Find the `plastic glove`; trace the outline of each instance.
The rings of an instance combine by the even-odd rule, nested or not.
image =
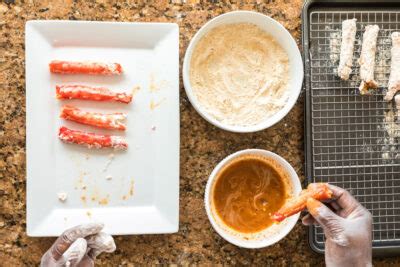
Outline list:
[[[67,266],[89,267],[94,266],[94,260],[101,252],[111,252],[115,251],[116,247],[112,236],[102,232],[100,232],[104,225],[97,223],[88,223],[90,224],[79,225],[67,230],[59,237],[48,251],[42,257],[40,266],[44,267]]]
[[[329,186],[333,193],[334,201],[328,204],[333,208],[331,209],[322,203],[312,198],[308,199],[307,204],[307,208],[310,214],[306,215],[302,220],[304,225],[318,224],[322,227],[326,238],[325,247],[325,260],[326,266],[372,266],[372,214],[365,208],[347,191],[341,188],[329,184]]]

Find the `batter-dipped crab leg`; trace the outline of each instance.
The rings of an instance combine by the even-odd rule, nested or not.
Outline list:
[[[317,200],[326,200],[332,198],[332,191],[328,187],[327,183],[312,183],[308,185],[307,189],[302,190],[302,191],[298,197],[295,197],[287,201],[277,212],[272,215],[272,220],[279,222],[305,209],[306,207],[307,199],[311,197]]]
[[[400,94],[399,94],[394,97],[396,109],[397,123],[400,123]]]
[[[360,67],[360,73],[361,83],[359,88],[361,95],[368,94],[369,88],[377,88],[378,85],[374,78],[375,59],[377,39],[379,29],[378,25],[369,25],[365,27],[365,31],[363,37],[362,49],[359,61]]]
[[[341,45],[340,58],[338,70],[338,76],[343,80],[348,80],[350,75],[352,71],[352,66],[354,47],[356,32],[356,21],[358,21],[354,18],[352,19],[344,20],[342,23],[342,36]]]
[[[118,136],[102,135],[74,130],[68,128],[63,126],[59,130],[59,138],[63,141],[67,143],[72,143],[86,146],[89,148],[108,148],[123,149],[127,149],[128,145],[123,138]]]
[[[388,91],[384,98],[384,100],[389,101],[391,101],[396,93],[400,90],[400,32],[393,32],[391,35],[392,42],[391,55],[391,68],[388,85]]]
[[[132,94],[124,93],[118,93],[110,91],[108,88],[100,87],[96,87],[81,85],[56,85],[56,97],[59,99],[77,99],[97,101],[113,101],[125,103],[130,103],[132,100]]]
[[[54,60],[49,63],[50,72],[54,73],[63,74],[78,74],[101,75],[120,75],[123,71],[121,65],[117,63],[91,62],[93,61],[78,62],[74,61],[66,61]]]
[[[79,123],[97,127],[107,129],[120,130],[124,131],[126,129],[126,125],[122,122],[127,118],[126,114],[122,113],[117,113],[105,114],[101,113],[84,111],[72,106],[66,105],[61,110],[60,117],[64,119],[73,121]]]

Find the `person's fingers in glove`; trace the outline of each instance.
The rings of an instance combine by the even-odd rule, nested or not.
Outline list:
[[[41,266],[47,267],[58,266],[63,266],[65,263],[65,258],[63,258],[63,255],[77,239],[82,238],[99,233],[104,225],[100,223],[88,223],[90,224],[79,225],[67,230],[59,237],[51,247],[43,256],[41,262]],[[86,245],[84,251],[86,254]],[[81,244],[82,244],[82,241],[77,242]]]
[[[331,190],[333,194],[335,204],[336,202],[340,209],[337,212],[340,217],[346,218],[350,216],[351,215],[352,217],[359,216],[370,216],[370,215],[369,211],[362,206],[348,191],[339,187],[330,184],[328,185]]]
[[[325,235],[325,260],[327,266],[371,266],[372,258],[372,214],[366,209],[347,191],[341,188],[330,185],[329,186],[333,193],[334,200],[328,204],[323,203],[311,198],[307,199],[307,207],[309,214],[303,218],[303,223],[308,225],[317,224],[322,227]]]
[[[100,223],[88,223],[90,224],[79,225],[74,227],[67,230],[58,238],[50,249],[50,252],[54,259],[58,260],[62,255],[76,239],[80,238],[84,238],[90,235],[96,234],[96,233],[100,232],[104,225]]]
[[[339,187],[332,185],[328,184],[329,188],[332,192],[333,199],[328,203],[323,203],[327,206],[331,208],[337,215],[341,217],[346,218],[351,214],[354,216],[364,215],[368,216],[370,215],[368,211],[347,191]],[[304,225],[318,225],[318,223],[311,214],[307,214],[303,217],[302,221]]]
[[[99,233],[95,235],[94,235],[87,238],[88,246],[90,250],[88,253],[89,256],[94,259],[100,254],[104,252],[110,253],[115,251],[116,247],[114,240],[112,236],[106,233],[102,232]]]
[[[63,265],[68,266],[76,266],[82,259],[85,256],[87,248],[87,241],[83,238],[79,238],[74,242],[72,243],[70,247],[66,250],[59,261],[59,262],[63,267]]]
[[[314,225],[319,225],[319,224],[314,218],[311,214],[306,214],[302,219],[302,223],[307,226]],[[341,210],[340,206],[333,200],[328,201],[330,202],[324,202],[324,206],[325,205],[330,208],[330,209],[336,213]]]
[[[307,199],[307,208],[309,212],[312,216],[318,223],[323,229],[326,237],[332,240],[336,243],[341,246],[346,246],[350,243],[344,232],[342,225],[342,218],[337,215],[331,210],[326,206],[317,200],[311,198]]]
[[[86,255],[83,258],[78,265],[78,267],[90,267],[94,266],[94,261],[98,255],[104,252],[110,253],[115,251],[116,247],[114,240],[112,236],[106,233],[102,232],[99,233],[91,236],[86,237],[87,243],[87,247],[88,247]]]
[[[314,218],[313,218],[311,214],[306,214],[302,219],[303,226],[304,225],[309,226],[314,225],[318,225],[318,224]]]

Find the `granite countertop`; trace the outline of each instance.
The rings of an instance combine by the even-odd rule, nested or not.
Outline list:
[[[211,3],[216,1],[199,1],[159,0],[145,5],[146,1],[120,1],[121,5],[109,0],[58,0],[48,1],[29,0],[21,1],[5,0],[0,3],[0,181],[0,262],[6,266],[33,266],[38,264],[42,255],[54,241],[54,238],[31,238],[26,236],[25,175],[25,79],[24,48],[24,28],[26,20],[41,19],[56,19],[110,21],[174,22],[180,25],[180,58],[181,64],[189,40],[206,21],[220,14],[234,10],[254,10],[270,16],[282,23],[299,43],[301,35],[300,30],[302,1],[264,1],[258,0],[253,4],[225,3]],[[277,244],[268,248],[256,250],[241,249],[226,242],[214,232],[207,218],[203,205],[203,196],[207,178],[216,163],[229,154],[245,148],[260,148],[273,151],[288,160],[304,180],[303,157],[303,95],[290,113],[279,123],[270,129],[252,134],[237,134],[225,132],[214,127],[199,116],[188,101],[180,80],[181,137],[180,198],[180,227],[178,233],[169,235],[155,235],[116,237],[117,250],[112,254],[102,254],[97,261],[97,265],[114,265],[131,266],[135,264],[208,264],[214,263],[272,265],[282,266],[301,265],[324,265],[323,256],[312,252],[307,243],[307,229],[299,223],[287,237]],[[374,264],[400,264],[400,258],[375,259]]]

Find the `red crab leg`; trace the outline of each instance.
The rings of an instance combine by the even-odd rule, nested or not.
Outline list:
[[[130,103],[132,100],[132,94],[122,93],[116,93],[111,91],[107,88],[101,87],[94,87],[83,85],[56,85],[56,97],[59,99],[77,99],[99,101],[115,101],[125,103]]]
[[[127,128],[123,122],[126,118],[126,114],[122,113],[118,113],[106,114],[93,112],[83,111],[78,108],[69,105],[65,105],[61,111],[60,117],[64,119],[74,121],[78,123],[89,125],[101,128],[119,130],[124,130]]]
[[[89,148],[108,148],[125,149],[129,146],[124,139],[118,136],[102,135],[74,130],[69,129],[63,126],[59,130],[59,138],[63,141],[67,143],[72,143],[86,146]]]
[[[79,74],[102,75],[120,75],[123,71],[121,65],[117,63],[113,63],[93,62],[90,61],[82,62],[66,61],[54,60],[49,63],[50,72],[54,73],[65,74]]]
[[[305,209],[306,207],[307,199],[311,197],[318,200],[326,200],[332,198],[332,191],[328,187],[327,183],[312,183],[308,185],[307,189],[302,190],[299,196],[291,199],[286,202],[277,212],[272,215],[272,219],[279,222],[290,216],[291,216]]]

